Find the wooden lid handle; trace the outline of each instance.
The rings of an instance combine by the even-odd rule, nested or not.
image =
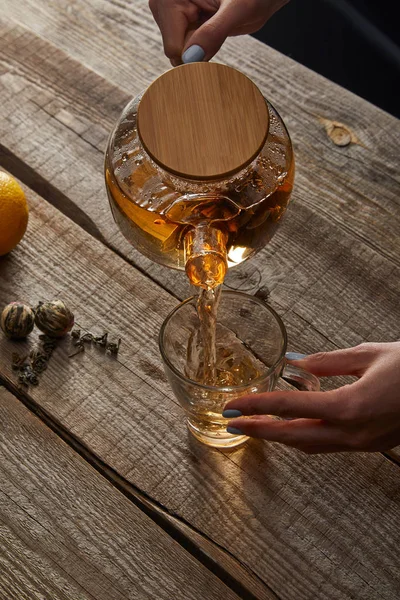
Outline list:
[[[161,76],[151,84],[141,99],[138,110],[138,132],[144,148],[154,161],[163,168],[181,177],[192,179],[220,179],[229,176],[245,167],[258,155],[268,135],[269,115],[265,99],[255,84],[242,73],[230,67],[216,63],[193,63],[174,68]]]

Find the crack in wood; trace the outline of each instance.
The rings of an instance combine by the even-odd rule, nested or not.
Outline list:
[[[150,275],[146,269],[142,267],[127,257],[110,242],[103,242],[106,246],[128,264],[133,267],[145,276],[159,287],[160,287],[170,295],[180,302],[181,302],[182,298],[177,295],[157,279]]]
[[[399,450],[393,449],[394,450],[387,451],[382,453],[385,458],[394,464],[398,467],[400,467],[400,454]]]
[[[229,557],[256,580],[270,594],[271,600],[281,600],[274,590],[246,565],[242,563],[239,559],[223,546],[216,542],[203,532],[159,502],[155,500],[137,486],[127,481],[92,452],[60,423],[52,417],[16,385],[0,374],[0,385],[9,391],[31,411],[38,418],[114,486],[120,492],[132,502],[196,559],[213,573],[243,600],[258,600],[256,595],[252,592],[209,554],[194,542],[181,528],[186,528]],[[177,521],[179,525],[171,521]]]
[[[64,568],[62,561],[56,561],[50,547],[48,551],[41,550],[42,554],[52,561],[56,562],[58,568],[63,572],[64,576],[73,580],[76,585],[94,600],[97,600],[95,596],[84,586]],[[40,528],[45,530],[52,535],[52,531],[45,526],[42,522],[35,518],[36,517],[26,510],[23,506],[17,505],[18,509],[23,511],[27,516],[30,519],[36,522]],[[0,493],[5,495],[9,502],[15,504],[15,500],[4,491],[0,489]],[[69,553],[73,553],[75,551],[70,547],[62,542],[61,543]],[[54,593],[55,595],[58,589],[53,585]],[[112,580],[106,575],[104,575],[111,584]],[[75,554],[78,561],[80,555]],[[12,527],[8,524],[9,528],[14,531]],[[132,585],[137,582],[132,581]],[[15,532],[16,536],[18,535],[16,530]],[[16,483],[13,484],[18,487]],[[0,388],[2,385],[0,382]],[[23,490],[21,490],[22,494]]]
[[[33,169],[0,143],[0,165],[45,199],[69,218],[80,226],[91,235],[103,244],[107,246],[106,240],[92,219],[67,196],[45,179]]]
[[[396,260],[395,256],[389,253],[384,251],[380,246],[374,243],[363,235],[358,233],[334,215],[327,211],[321,206],[320,210],[321,214],[328,218],[333,222],[337,223],[344,231],[363,243],[370,248],[379,255],[391,262],[391,263],[397,267],[400,266],[400,261]],[[312,209],[313,208],[312,204],[307,199],[307,195],[301,195],[302,201],[305,205]]]
[[[92,219],[76,204],[72,200],[39,174],[27,164],[0,143],[0,166],[4,168],[43,198],[67,217],[84,229],[88,233],[117,255],[128,264],[136,269],[179,301],[182,299],[175,294],[158,280],[150,275],[145,269],[126,256],[119,250],[111,242],[107,241]],[[98,152],[98,148],[93,146]]]

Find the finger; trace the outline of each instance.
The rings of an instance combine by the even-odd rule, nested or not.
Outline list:
[[[265,10],[262,14],[257,14],[257,17],[253,19],[246,22],[240,22],[229,34],[229,36],[237,36],[241,35],[254,33],[261,29],[269,19],[278,9],[278,7],[271,8],[266,12]]]
[[[188,4],[183,11],[182,7],[171,5],[170,2],[163,2],[159,4],[155,17],[157,23],[160,29],[163,41],[165,55],[174,63],[181,64],[181,56],[185,41],[186,33],[189,26],[197,17],[198,11],[194,5]]]
[[[258,22],[236,27],[233,31],[231,31],[229,35],[230,37],[237,36],[254,33],[260,29],[261,29],[264,24],[265,23]]]
[[[256,438],[261,438],[270,441],[276,442],[295,447],[320,446],[339,446],[343,448],[350,447],[348,434],[338,427],[334,425],[318,420],[302,419],[297,419],[287,422],[266,417],[263,419],[237,419],[230,421],[227,428],[228,432],[238,433],[239,431],[244,435]]]
[[[379,344],[362,344],[355,347],[328,352],[323,352],[311,355],[300,360],[290,361],[294,364],[303,368],[318,376],[351,375],[359,377],[363,374],[380,352]]]
[[[157,21],[158,15],[158,4],[157,0],[149,0],[149,7],[153,15],[153,16],[157,23],[158,25],[158,19]]]
[[[340,420],[341,413],[344,414],[344,408],[348,401],[348,389],[344,388],[338,388],[338,389],[326,392],[290,391],[280,391],[268,392],[261,394],[253,394],[235,399],[227,404],[224,409],[223,414],[226,418],[230,418],[241,415],[231,413],[232,410],[237,411],[246,416],[257,415],[273,415],[288,418],[308,418],[332,420]]]
[[[217,12],[212,16],[191,35],[185,46],[182,56],[183,62],[189,62],[205,60],[210,60],[218,51],[228,36],[238,28],[248,16],[252,16],[253,8],[250,13],[240,3],[234,2],[223,2]]]
[[[231,0],[227,0],[221,3],[221,15],[224,19],[228,18],[232,15],[232,19],[228,19],[229,31],[226,37],[242,35],[256,32],[263,27],[268,20],[283,6],[289,2],[289,0],[274,0],[267,2],[260,2],[256,5],[250,6],[239,0],[236,3]]]

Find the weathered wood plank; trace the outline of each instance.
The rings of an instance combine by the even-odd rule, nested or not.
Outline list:
[[[0,597],[8,600],[61,599],[102,599],[106,600],[170,598],[239,598],[232,591],[192,557],[128,500],[25,408],[14,396],[0,386],[0,523],[1,541],[0,564]]]
[[[31,217],[27,235],[16,250],[0,262],[0,305],[19,297],[34,301],[58,295],[74,306],[79,325],[101,332],[103,328],[123,338],[118,360],[105,357],[94,349],[67,361],[68,341],[61,342],[38,387],[24,392],[30,400],[64,427],[95,455],[174,516],[184,521],[230,553],[257,576],[283,600],[336,600],[355,597],[359,600],[397,599],[399,558],[397,548],[399,530],[400,476],[398,468],[380,455],[340,455],[308,457],[290,449],[254,441],[233,453],[227,454],[205,448],[187,437],[182,412],[169,390],[160,367],[157,346],[157,334],[163,318],[177,301],[35,195],[30,193]],[[22,352],[29,345],[12,343],[0,337],[0,374],[8,383],[16,381],[9,362],[12,350]]]
[[[363,194],[368,196],[369,185],[373,187],[373,194],[383,193],[384,199],[362,215],[364,226],[353,220],[351,227],[340,225],[335,207],[326,196],[322,202],[332,214],[328,217],[316,207],[325,192],[313,187],[312,179],[318,170],[315,164],[309,165],[307,156],[318,155],[317,144],[304,157],[304,171],[310,179],[309,191],[299,194],[284,224],[270,245],[247,265],[228,276],[234,285],[253,292],[261,286],[262,292],[285,317],[290,332],[303,351],[312,351],[356,344],[365,340],[388,341],[399,337],[397,264],[400,253],[399,236],[394,233],[400,211],[396,210],[397,194],[394,181],[387,175],[384,188],[376,183],[376,177],[360,171],[354,153],[362,151],[357,147],[333,150],[332,161],[344,151],[337,172],[325,171],[327,187],[340,176],[361,179]],[[113,223],[105,196],[102,172],[104,144],[113,119],[127,99],[126,94],[44,41],[18,26],[11,28],[5,25],[3,39],[3,87],[0,96],[4,101],[0,106],[2,143],[10,148],[14,156],[4,150],[2,161],[78,222],[179,297],[188,296],[188,287],[183,274],[173,273],[141,257],[125,242]],[[365,156],[365,164],[375,173],[378,154],[391,156],[390,142],[384,141],[371,162]],[[382,118],[390,121],[394,138],[397,121],[382,112]],[[359,212],[350,194],[344,203],[350,203],[355,214]],[[307,132],[300,129],[298,135],[305,140]],[[377,223],[379,231],[378,237],[372,232]],[[315,199],[315,206],[308,201],[309,194]],[[363,227],[369,227],[367,238]]]

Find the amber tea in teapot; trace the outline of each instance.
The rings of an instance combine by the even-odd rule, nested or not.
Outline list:
[[[106,154],[105,173],[108,194],[114,218],[125,236],[140,252],[154,261],[176,269],[185,270],[191,283],[205,289],[212,289],[222,283],[228,268],[241,263],[261,249],[270,241],[286,210],[292,189],[294,174],[294,159],[289,135],[278,113],[249,79],[237,70],[217,63],[193,63],[175,68],[162,75],[141,95],[132,100],[124,110],[110,138]]]

